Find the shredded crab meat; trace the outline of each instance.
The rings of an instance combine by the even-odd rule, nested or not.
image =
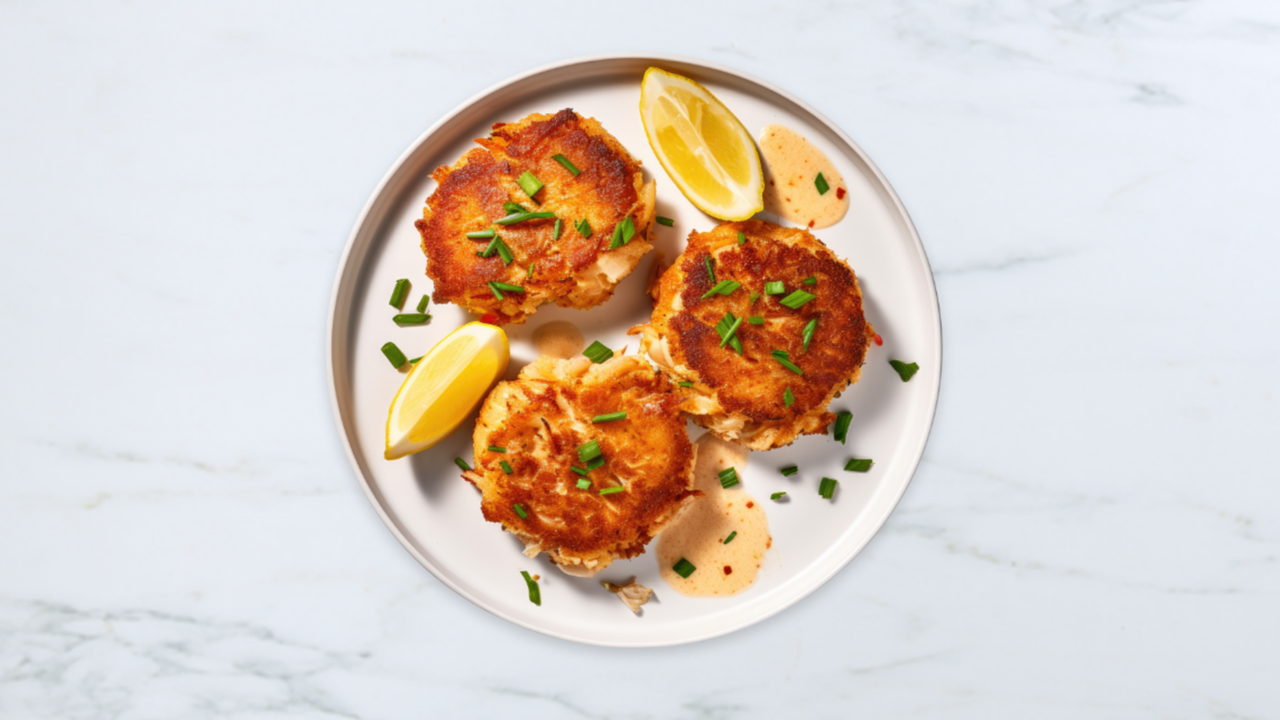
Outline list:
[[[641,606],[648,602],[652,594],[652,589],[637,583],[634,575],[623,585],[619,585],[606,581],[602,581],[602,586],[607,590],[614,593],[620,599],[637,615],[641,614]]]

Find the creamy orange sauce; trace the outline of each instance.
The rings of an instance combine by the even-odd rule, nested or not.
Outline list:
[[[850,203],[847,187],[842,177],[824,153],[799,134],[783,125],[771,124],[763,128],[758,140],[765,166],[765,185],[763,197],[765,210],[810,229],[829,227],[842,219],[848,211]],[[829,187],[826,193],[820,194],[815,183],[820,172]]]
[[[662,578],[677,591],[688,596],[726,596],[741,592],[755,581],[766,551],[772,544],[765,512],[758,502],[739,484],[727,489],[722,488],[718,473],[728,467],[735,467],[741,479],[745,471],[749,450],[743,445],[724,441],[707,432],[696,443],[695,488],[705,493],[672,525],[658,536],[657,557]],[[671,569],[683,557],[697,568],[688,578],[683,578]],[[738,533],[728,545],[723,542],[734,530]]]
[[[585,346],[584,336],[576,326],[566,321],[552,321],[542,325],[535,330],[532,336],[532,342],[535,348],[540,354],[560,359],[569,359],[581,353]]]

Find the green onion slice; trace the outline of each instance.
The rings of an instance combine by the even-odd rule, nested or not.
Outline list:
[[[873,463],[872,459],[858,459],[854,458],[849,460],[846,464],[844,468],[847,471],[864,473],[869,471]]]
[[[530,575],[527,571],[521,571],[521,574],[525,580],[528,588],[529,600],[534,604],[540,606],[541,604],[540,590],[537,583]]]
[[[625,490],[625,488],[621,486],[616,486],[614,487],[603,488],[599,490],[599,495],[606,495],[621,492]]]
[[[508,201],[503,204],[504,213],[505,211],[509,215],[526,212],[526,209],[522,206],[513,202]]]
[[[823,195],[829,190],[829,186],[822,173],[819,172],[815,180],[815,186],[821,196]]]
[[[502,291],[518,293],[524,293],[525,289],[524,287],[501,282],[494,281],[489,283],[490,285]]]
[[[728,545],[736,536],[738,534],[737,531],[732,531],[726,538],[722,543]]]
[[[757,316],[752,316],[747,319],[750,324],[757,326],[763,325],[764,321],[763,317]]]
[[[588,220],[585,218],[574,223],[574,227],[583,238],[590,238],[592,234],[592,229]]]
[[[615,226],[609,249],[612,250],[627,244],[631,241],[635,234],[635,227],[632,217],[628,216]]]
[[[428,294],[423,294],[423,295],[418,303],[416,308],[418,313],[425,313],[427,309],[429,302],[430,298]]]
[[[578,176],[581,172],[567,157],[562,154],[557,154],[552,157],[555,160],[574,176]]]
[[[810,276],[803,280],[802,284],[814,285],[818,284],[815,276]]]
[[[602,453],[596,440],[592,440],[580,446],[577,450],[580,462],[588,463],[597,458],[601,457]]]
[[[836,480],[824,477],[820,480],[819,495],[826,499],[832,499],[835,490],[838,484]]]
[[[381,351],[395,368],[399,368],[407,362],[407,358],[399,348],[392,342],[388,342],[382,346]]]
[[[491,281],[487,284],[489,288],[495,297],[500,300],[504,300],[505,296],[501,291],[501,290],[495,287],[495,283]]]
[[[727,489],[740,483],[735,468],[731,467],[719,472],[718,474],[722,487]]]
[[[780,473],[784,476],[792,476],[798,473],[798,467],[794,465],[790,465],[792,466],[787,466],[780,469]]]
[[[513,471],[510,465],[506,460],[500,461],[500,466],[504,472],[509,475],[513,473]]]
[[[592,420],[593,423],[602,423],[625,419],[628,414],[624,411],[623,411],[594,416]]]
[[[818,318],[813,318],[807,323],[802,332],[803,340],[803,348],[806,352],[808,348],[816,329],[818,322]]]
[[[794,404],[795,400],[793,393],[789,385],[784,391],[783,398],[785,407],[789,408]]]
[[[504,263],[504,265],[509,265],[514,261],[514,256],[509,247],[500,238],[496,238],[496,251]]]
[[[771,281],[765,283],[764,293],[767,295],[781,295],[786,293],[784,281]]]
[[[737,240],[739,245],[744,245],[747,241],[745,233],[739,230]]]
[[[507,449],[505,447],[493,446],[489,446],[488,451],[492,452],[503,453],[507,453]]]
[[[390,301],[390,305],[398,309],[402,307],[409,288],[409,280],[405,278],[396,281]]]
[[[675,573],[686,579],[696,570],[696,567],[685,558],[681,558],[672,568]]]
[[[495,221],[496,224],[503,225],[511,225],[535,219],[554,219],[556,215],[552,212],[517,212]]]
[[[409,359],[408,363],[409,362],[412,363],[416,363],[421,360],[423,356],[418,356],[420,357]]]
[[[393,322],[403,325],[425,324],[432,316],[423,313],[403,313],[393,316]]]
[[[684,388],[692,387],[694,383],[690,381],[681,381],[677,383],[681,387],[686,387]]]
[[[741,283],[731,280],[724,280],[717,283],[700,298],[705,299],[717,294],[727,296],[741,287]]]
[[[592,484],[591,481],[585,478],[580,478],[576,483],[577,489],[582,490],[586,490],[590,489]]]
[[[797,374],[803,375],[803,370],[789,360],[789,354],[784,351],[778,350],[774,350],[772,353],[774,359],[788,369]]]
[[[536,178],[531,172],[526,171],[516,179],[522,190],[531,198],[540,190],[544,187],[543,183]]]
[[[560,239],[562,232],[562,220],[557,217],[554,227],[553,237],[553,241],[557,241]]]
[[[760,292],[750,292],[750,303],[753,305],[757,301],[760,296]]]
[[[468,472],[473,469],[460,457],[456,457],[454,463],[464,472]]]
[[[589,473],[589,469],[585,468],[581,468],[575,465],[570,464],[570,469],[577,474],[585,476]]]
[[[800,290],[796,290],[781,300],[781,304],[792,309],[798,309],[812,300],[816,299],[816,295]]]
[[[597,469],[605,464],[605,459],[602,455],[587,462],[587,468],[589,471]]]
[[[527,279],[532,279],[535,271],[535,263],[531,263],[528,268],[527,275]]]
[[[714,270],[713,261],[709,254],[705,259],[705,264],[710,281],[713,285],[717,283]]]
[[[772,500],[777,500],[782,498],[788,494],[784,491],[779,492],[771,493],[770,498]]]
[[[671,227],[675,224],[673,219],[661,216],[657,216],[655,221],[659,224],[664,226]]]
[[[593,363],[600,364],[610,359],[614,356],[614,352],[609,348],[598,341],[595,341],[583,351],[583,355],[589,358]]]
[[[743,351],[741,343],[738,338],[730,336],[729,333],[731,326],[736,332],[736,325],[733,324],[739,320],[730,313],[726,313],[716,326],[715,329],[722,339],[728,337],[732,338],[727,342],[734,351],[741,355]],[[721,343],[722,348],[725,343]]]
[[[846,444],[847,435],[852,419],[852,413],[848,411],[838,412],[833,431],[833,439],[842,444]]]
[[[526,519],[528,515],[527,511],[519,504],[513,504],[513,509],[516,513],[521,519]]]
[[[724,347],[725,343],[737,338],[733,338],[743,321],[743,318],[736,318],[722,336],[721,342],[719,343],[719,347]]]
[[[489,230],[475,231],[466,233],[466,237],[469,239],[490,239],[496,234],[496,230],[490,229]]]
[[[909,364],[896,360],[889,360],[890,364],[899,374],[903,382],[909,381],[914,374],[919,370],[918,364],[913,362]]]

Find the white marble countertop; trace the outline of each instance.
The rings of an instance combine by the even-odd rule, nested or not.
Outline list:
[[[432,717],[744,718],[819,717],[1279,718],[1280,496],[1271,450],[1280,430],[1277,169],[1280,165],[1280,5],[1260,2],[957,2],[641,5],[613,12],[589,2],[555,14],[530,3],[315,5],[0,2],[0,207],[7,258],[0,266],[0,390],[0,718],[387,718]],[[399,546],[364,498],[342,452],[329,404],[323,358],[327,303],[339,255],[358,212],[385,169],[424,128],[464,99],[511,74],[568,56],[615,51],[679,53],[730,64],[788,88],[843,126],[881,166],[913,215],[935,268],[945,330],[943,390],[933,436],[907,496],[873,543],[827,586],[781,615],[726,637],[682,647],[637,651],[578,646],[521,629],[490,616],[444,588]]]

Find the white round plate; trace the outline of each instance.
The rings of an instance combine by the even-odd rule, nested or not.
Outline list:
[[[677,56],[608,56],[575,58],[508,79],[471,99],[430,127],[393,166],[372,195],[351,232],[332,294],[328,356],[333,404],[347,453],[369,500],[403,546],[438,579],[475,604],[518,625],[559,638],[606,646],[661,646],[705,639],[746,627],[797,602],[832,577],[866,545],[899,501],[922,456],[936,407],[941,371],[941,325],[933,279],[923,247],[901,202],[868,157],[846,134],[804,103],[776,87],[725,66]],[[526,559],[516,538],[481,517],[478,491],[461,479],[453,458],[472,460],[470,422],[435,447],[404,460],[386,461],[382,456],[388,407],[404,375],[391,367],[379,349],[392,340],[410,357],[421,355],[448,332],[474,317],[452,305],[430,306],[434,319],[426,326],[397,328],[388,301],[397,278],[410,278],[409,308],[431,289],[414,223],[434,185],[430,171],[453,163],[496,123],[567,108],[597,119],[642,163],[647,178],[657,179],[657,214],[675,219],[674,227],[656,227],[656,244],[669,261],[678,255],[690,230],[710,230],[718,222],[695,209],[669,179],[647,143],[638,111],[641,76],[648,66],[658,66],[700,81],[728,106],[754,136],[768,123],[782,123],[800,132],[829,156],[848,184],[852,208],[842,222],[814,233],[856,270],[864,293],[866,314],[885,342],[871,347],[861,380],[831,406],[855,414],[846,447],[825,436],[806,436],[787,448],[751,454],[741,486],[765,506],[773,540],[755,584],[732,598],[692,598],[679,595],[660,578],[653,552],[614,564],[596,578],[572,578],[558,571],[544,557]],[[584,312],[544,305],[525,325],[507,326],[513,355],[508,380],[537,355],[529,341],[535,328],[561,318],[575,323],[588,339],[634,352],[638,343],[624,331],[648,320],[652,308],[643,290],[655,253],[650,253],[604,305]],[[638,618],[598,581],[622,581],[633,575],[656,593]],[[542,606],[530,604],[520,570],[541,574]],[[905,384],[887,362],[892,358],[920,364],[919,372]],[[872,458],[876,462],[868,474],[843,471],[849,457]],[[833,502],[818,496],[818,483],[824,475],[840,482]],[[783,478],[778,468],[797,463],[800,474]],[[769,501],[770,493],[787,490],[787,502]]]

